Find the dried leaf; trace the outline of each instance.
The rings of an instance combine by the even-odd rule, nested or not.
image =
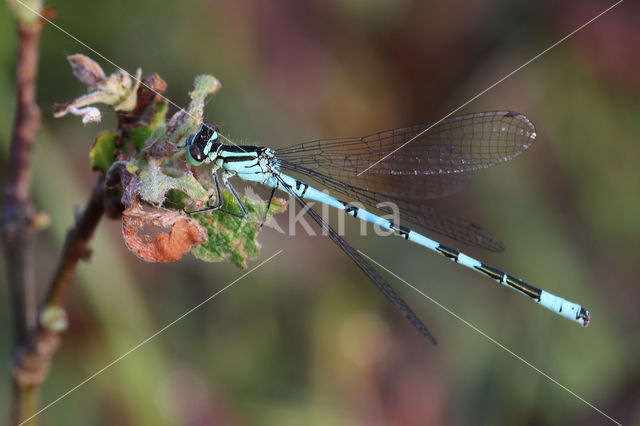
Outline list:
[[[142,159],[147,160],[152,158],[156,159],[160,159],[165,157],[169,157],[181,151],[181,148],[175,147],[177,146],[165,139],[159,139],[154,142],[148,145],[142,152]]]
[[[137,92],[140,85],[141,69],[137,70],[134,84],[128,73],[123,70],[118,70],[106,77],[97,63],[82,55],[73,55],[69,57],[75,75],[89,88],[90,92],[68,103],[55,105],[54,117],[61,117],[69,113],[83,116],[83,122],[99,121],[101,115],[94,109],[86,109],[86,107],[98,103],[103,103],[111,106],[117,111],[131,111],[135,109],[137,102]]]
[[[106,78],[106,75],[98,63],[86,56],[81,54],[75,54],[67,56],[67,59],[71,66],[74,74],[79,80],[89,88],[93,88],[104,82]]]
[[[119,184],[123,187],[121,202],[127,208],[132,207],[137,200],[137,198],[140,192],[140,181],[138,177],[139,168],[127,161],[115,161],[105,175],[105,180],[107,188],[112,188]]]
[[[128,249],[139,258],[148,262],[171,262],[179,260],[182,255],[207,239],[206,230],[194,219],[174,211],[155,208],[144,208],[139,204],[123,212],[123,236]]]

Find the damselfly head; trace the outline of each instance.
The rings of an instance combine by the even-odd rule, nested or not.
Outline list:
[[[186,151],[186,157],[189,163],[195,166],[199,166],[215,153],[216,153],[221,144],[217,142],[218,138],[218,130],[216,126],[204,123],[201,126],[197,133],[188,137],[185,143]]]

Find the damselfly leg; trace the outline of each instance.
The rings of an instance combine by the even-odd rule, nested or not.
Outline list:
[[[270,195],[269,198],[266,209],[261,222],[260,227],[261,228],[263,227],[267,219],[267,218],[270,208],[275,192],[276,188],[274,187],[272,190]]]
[[[203,209],[194,211],[187,211],[188,214],[193,214],[204,213],[214,211],[219,211],[240,218],[245,219],[249,219],[249,213],[246,207],[229,181],[225,173],[223,173],[223,183],[230,191],[241,209],[243,214],[233,212],[223,209],[224,204],[224,200],[218,178],[217,171],[212,170],[212,175],[214,182],[216,193],[216,204],[212,206],[209,206]]]

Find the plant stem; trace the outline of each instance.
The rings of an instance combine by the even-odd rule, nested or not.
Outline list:
[[[104,204],[104,178],[101,176],[96,183],[92,191],[90,199],[84,210],[76,222],[76,225],[68,231],[63,250],[56,272],[51,282],[45,302],[45,306],[61,306],[66,295],[73,281],[77,264],[82,259],[87,259],[90,253],[89,243],[97,226],[105,211]]]
[[[35,420],[30,418],[37,410],[37,398],[41,384],[47,379],[52,359],[60,344],[60,337],[56,331],[46,328],[47,324],[40,324],[34,332],[19,346],[14,349],[13,364],[11,370],[18,396],[15,407],[19,414],[17,424],[29,419],[25,424],[35,425]],[[72,284],[78,262],[82,259],[86,259],[90,251],[88,245],[100,220],[104,213],[104,179],[101,175],[94,187],[89,202],[76,222],[75,226],[68,231],[66,240],[56,272],[50,284],[44,307],[60,307]]]
[[[8,168],[8,178],[4,188],[4,205],[1,217],[0,233],[4,244],[4,251],[6,259],[7,277],[13,325],[13,345],[14,353],[25,344],[37,327],[37,300],[35,287],[33,246],[35,231],[33,224],[35,210],[30,199],[30,166],[34,142],[40,126],[40,112],[35,102],[39,42],[42,25],[40,20],[28,23],[19,21],[17,25],[18,33],[18,53],[16,71],[16,112]],[[32,413],[37,403],[37,390],[32,386],[22,386],[13,378],[14,400],[12,421],[17,424]]]

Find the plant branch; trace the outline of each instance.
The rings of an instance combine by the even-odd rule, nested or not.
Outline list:
[[[7,266],[10,274],[8,282],[12,290],[25,290],[24,295],[13,301],[14,311],[15,342],[23,342],[35,325],[37,305],[35,303],[34,285],[33,268],[25,268],[32,265],[27,263],[24,254],[34,232],[32,221],[35,215],[35,210],[30,199],[30,166],[34,142],[40,126],[40,112],[35,100],[39,40],[41,29],[41,23],[26,24],[18,23],[19,48],[16,75],[16,113],[12,140],[9,157],[8,178],[4,188],[4,208],[2,216],[2,232],[7,260]],[[27,290],[21,288],[27,282]],[[24,303],[29,299],[29,303]]]
[[[9,158],[7,182],[4,187],[4,201],[0,231],[3,240],[7,271],[7,276],[14,333],[13,338],[14,353],[26,342],[37,326],[37,299],[35,286],[33,242],[35,233],[34,219],[36,214],[30,199],[30,166],[34,142],[40,126],[40,112],[35,102],[39,42],[42,26],[41,21],[37,20],[32,22],[18,21],[18,53],[16,71],[16,112]],[[21,387],[14,379],[14,410],[12,420],[17,423],[26,418],[34,410],[37,400],[37,390],[32,387]]]
[[[82,259],[86,259],[90,251],[88,245],[100,220],[104,213],[104,180],[101,175],[94,187],[89,202],[77,220],[75,226],[69,230],[58,267],[50,285],[43,312],[52,307],[59,307],[64,299],[72,283],[77,264]],[[42,324],[30,336],[29,340],[15,349],[11,371],[18,390],[28,390],[36,396],[41,385],[47,377],[50,367],[52,358],[60,344],[60,338],[57,330],[42,320]],[[36,410],[35,403],[27,409],[20,409],[26,403],[19,398],[16,405],[22,413],[20,422],[29,419]]]
[[[77,264],[81,260],[86,260],[90,255],[89,243],[99,222],[103,215],[105,210],[104,205],[105,188],[104,183],[104,178],[101,176],[93,188],[89,202],[80,216],[77,220],[75,227],[68,231],[63,250],[56,272],[51,282],[45,301],[45,307],[53,306],[57,307],[61,306],[68,291],[73,281]]]

